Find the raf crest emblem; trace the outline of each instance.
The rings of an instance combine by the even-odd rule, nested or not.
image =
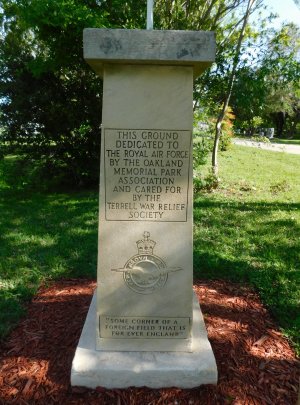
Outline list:
[[[150,294],[155,291],[155,290],[164,286],[168,278],[169,273],[183,270],[179,267],[174,267],[168,268],[163,260],[157,256],[153,254],[153,252],[156,242],[150,239],[150,233],[145,231],[143,235],[144,239],[136,241],[138,253],[128,260],[123,268],[115,269],[111,270],[117,272],[122,272],[124,280],[127,286],[134,291],[141,294]]]

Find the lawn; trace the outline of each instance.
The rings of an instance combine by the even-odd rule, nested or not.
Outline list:
[[[194,269],[196,278],[227,279],[252,284],[259,292],[261,297],[287,335],[299,346],[299,333],[300,321],[299,314],[300,288],[299,284],[300,242],[300,156],[235,146],[230,151],[220,154],[221,187],[211,193],[194,194]],[[5,336],[24,312],[24,303],[31,298],[41,282],[59,278],[96,277],[98,190],[50,192],[41,187],[42,181],[33,185],[28,180],[28,167],[13,156],[7,156],[0,164],[0,336]]]
[[[263,301],[267,305],[286,335],[292,338],[299,351],[300,311],[300,166],[299,156],[239,146],[234,146],[230,151],[222,153],[220,157],[220,173],[222,180],[221,187],[213,193],[196,194],[194,200],[194,268],[196,277],[205,278],[219,278],[250,283],[258,290]]]
[[[273,138],[271,141],[271,143],[279,144],[294,145],[299,145],[300,147],[300,139],[283,139]]]
[[[28,184],[28,168],[12,156],[7,156],[0,164],[0,301],[0,337],[5,335],[23,313],[23,302],[30,299],[41,282],[64,277],[96,277],[98,195],[96,191],[54,193],[40,192],[41,186],[32,186]]]

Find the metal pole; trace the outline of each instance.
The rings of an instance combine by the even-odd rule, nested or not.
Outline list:
[[[152,30],[153,28],[153,0],[147,0],[147,30]]]

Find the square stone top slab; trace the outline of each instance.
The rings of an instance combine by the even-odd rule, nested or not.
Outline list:
[[[106,29],[86,28],[83,33],[84,58],[99,76],[103,77],[103,65],[115,63],[122,64],[169,65],[190,66],[194,68],[194,77],[198,76],[215,61],[215,37],[214,32],[200,31],[158,30],[140,30],[118,29]]]

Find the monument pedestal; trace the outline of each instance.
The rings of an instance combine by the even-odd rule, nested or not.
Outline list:
[[[72,365],[71,386],[84,386],[89,388],[104,387],[109,389],[147,386],[151,388],[176,387],[183,388],[191,388],[206,384],[217,384],[217,369],[215,359],[208,339],[202,314],[196,297],[194,294],[193,306],[192,352],[132,352],[102,351],[96,350],[96,337],[95,333],[96,325],[96,293],[94,294]]]
[[[214,61],[215,36],[212,32],[86,29],[84,33],[84,57],[99,76],[103,77],[103,98],[101,146],[100,191],[98,250],[98,288],[90,309],[72,366],[72,384],[90,387],[124,388],[131,386],[165,387],[174,386],[188,388],[217,381],[216,364],[207,336],[199,305],[193,298],[193,150],[192,140],[193,120],[193,79]]]

